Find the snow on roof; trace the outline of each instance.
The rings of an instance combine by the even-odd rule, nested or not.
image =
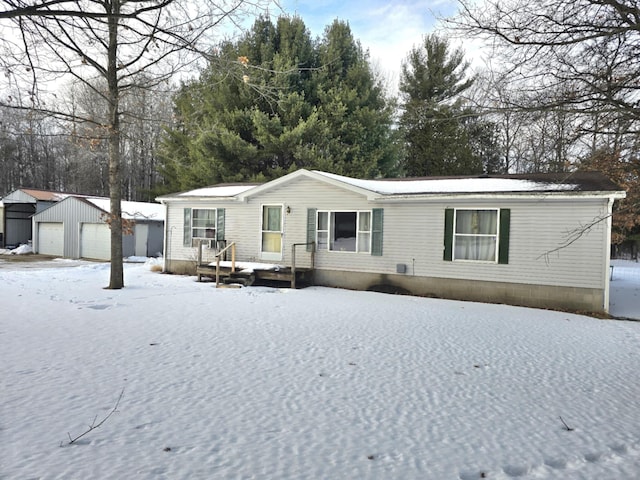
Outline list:
[[[571,191],[579,189],[576,184],[535,181],[518,178],[477,177],[473,178],[438,178],[367,180],[362,180],[319,171],[317,173],[327,177],[356,187],[386,195],[418,194],[435,193],[486,193],[509,192],[564,191]]]
[[[157,220],[164,221],[165,217],[165,210],[164,206],[158,203],[154,203],[127,201],[122,201],[121,204],[122,214],[122,218],[132,220]],[[86,201],[107,212],[110,212],[110,198],[94,197],[92,198],[86,198]]]
[[[232,197],[255,187],[258,184],[237,184],[233,185],[220,185],[200,188],[178,194],[179,197],[195,196],[212,197]]]
[[[208,198],[243,198],[261,193],[265,190],[282,184],[301,175],[310,176],[316,178],[323,177],[329,182],[363,190],[387,197],[400,197],[410,195],[508,194],[573,193],[594,192],[611,194],[616,191],[615,198],[624,197],[624,190],[600,173],[596,172],[544,173],[443,177],[398,178],[367,180],[348,177],[316,170],[311,172],[302,169],[292,173],[263,184],[223,184],[160,197],[159,200],[193,197]]]

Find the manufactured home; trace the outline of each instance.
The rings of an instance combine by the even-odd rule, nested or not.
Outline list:
[[[110,260],[111,243],[110,230],[107,222],[110,199],[101,197],[83,197],[69,196],[46,209],[32,216],[33,246],[34,252],[44,254],[69,258],[82,258],[100,260]],[[164,215],[165,210],[160,204],[140,202],[121,201],[122,219],[130,221],[130,227],[123,235],[123,257],[135,256],[148,257],[161,255],[163,250]]]
[[[271,269],[311,272],[312,284],[353,289],[386,289],[445,298],[551,308],[606,312],[609,304],[609,260],[612,208],[614,200],[624,198],[625,192],[598,172],[551,174],[494,175],[474,177],[363,180],[303,169],[260,185],[222,185],[158,197],[166,209],[165,240],[165,271],[194,274],[202,264],[211,267],[221,251],[233,243],[234,259]]]

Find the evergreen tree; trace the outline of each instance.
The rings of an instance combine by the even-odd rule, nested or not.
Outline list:
[[[451,50],[448,41],[435,35],[426,36],[422,47],[412,49],[402,67],[400,84],[403,112],[400,119],[400,125],[405,143],[406,153],[404,164],[405,173],[410,176],[475,174],[483,171],[482,156],[487,154],[488,126],[483,126],[475,114],[463,105],[460,95],[473,85],[474,77],[467,78],[468,63],[464,61],[463,52],[459,49]],[[494,139],[492,148],[496,148]]]
[[[165,191],[174,191],[223,182],[268,180],[302,167],[349,175],[373,177],[389,175],[397,163],[397,146],[392,137],[393,105],[385,96],[368,63],[367,55],[353,38],[348,24],[337,21],[327,28],[322,39],[313,41],[301,18],[280,17],[275,23],[263,16],[256,21],[251,31],[238,41],[220,44],[208,67],[198,79],[183,86],[174,102],[178,124],[166,133],[161,152],[161,171],[165,179]],[[219,68],[221,64],[235,66],[235,73],[230,74],[230,68]]]

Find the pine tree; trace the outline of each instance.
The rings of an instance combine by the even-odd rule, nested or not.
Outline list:
[[[463,52],[459,49],[451,50],[448,41],[435,35],[426,36],[422,47],[412,49],[402,67],[400,86],[403,112],[400,121],[401,131],[405,142],[406,156],[404,163],[405,173],[410,176],[475,174],[483,172],[483,162],[481,156],[484,152],[478,135],[484,135],[485,143],[487,138],[473,112],[463,105],[461,95],[473,85],[474,77],[467,77],[468,63],[464,61]]]
[[[269,180],[299,168],[320,169],[340,174],[371,177],[389,175],[397,163],[397,147],[393,140],[392,122],[393,116],[392,104],[385,96],[368,63],[367,55],[353,38],[348,24],[337,21],[326,29],[324,38],[314,42],[300,17],[280,17],[275,24],[267,17],[257,19],[250,32],[238,41],[220,44],[208,67],[197,80],[183,86],[175,101],[178,125],[166,133],[161,154],[161,171],[166,181],[165,189],[176,191],[222,182]],[[236,66],[233,75],[228,68],[219,68],[221,64]]]

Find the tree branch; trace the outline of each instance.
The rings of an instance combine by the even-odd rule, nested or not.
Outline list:
[[[97,415],[89,426],[87,430],[77,436],[72,438],[70,434],[68,433],[69,440],[67,444],[68,445],[74,444],[78,440],[94,430],[100,427],[116,412],[120,402],[124,394],[124,386],[113,408],[100,422],[96,424]]]

